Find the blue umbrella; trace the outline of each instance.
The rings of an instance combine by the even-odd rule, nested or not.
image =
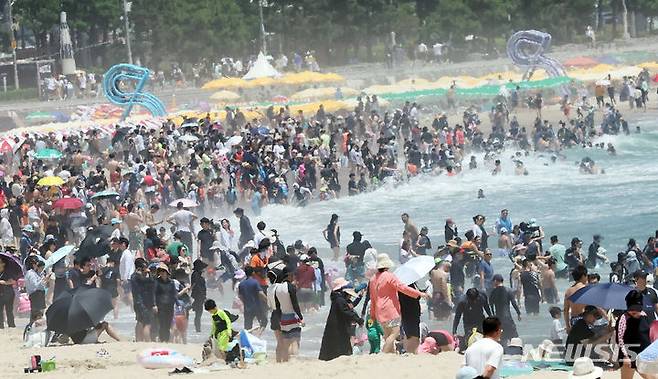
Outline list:
[[[103,190],[105,191],[101,191],[93,195],[91,198],[94,199],[108,198],[120,196],[118,195],[120,194],[116,192],[111,190]]]
[[[606,283],[604,284],[599,284],[589,285],[580,289],[570,296],[569,300],[577,304],[593,305],[603,309],[609,310],[610,309],[622,310],[626,309],[625,296],[634,288],[630,286],[614,283]]]
[[[46,269],[53,266],[54,265],[62,259],[68,255],[74,250],[75,246],[71,245],[66,245],[52,253],[52,255],[46,259],[45,263],[45,267]]]

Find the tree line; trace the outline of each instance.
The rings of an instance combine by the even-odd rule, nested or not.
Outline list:
[[[259,52],[262,47],[259,8],[261,2],[269,54],[313,51],[322,64],[342,64],[354,61],[381,61],[391,52],[393,39],[397,48],[411,52],[421,41],[430,46],[439,42],[465,52],[489,52],[497,47],[501,49],[507,37],[515,31],[529,28],[547,31],[553,35],[555,43],[583,42],[586,25],[593,25],[601,39],[622,37],[625,24],[633,36],[653,31],[653,18],[658,16],[658,0],[132,0],[128,18],[133,54],[141,63],[153,67],[167,68],[172,63],[194,63],[203,58],[214,60],[225,56],[242,57]],[[16,32],[20,47],[33,47],[36,55],[44,56],[57,54],[59,11],[66,10],[77,58],[85,66],[105,66],[126,60],[123,0],[16,0],[13,5],[14,20],[21,26]],[[2,40],[5,52],[10,50],[7,36]]]

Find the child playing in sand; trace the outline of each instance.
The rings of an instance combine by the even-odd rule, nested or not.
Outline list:
[[[550,338],[553,343],[558,344],[562,344],[563,341],[566,340],[566,328],[562,326],[561,321],[562,314],[562,310],[558,307],[550,307],[549,312],[553,320],[550,333]]]
[[[367,333],[370,346],[370,354],[376,354],[380,352],[381,346],[381,338],[384,334],[383,330],[381,326],[377,321],[372,319],[368,317],[367,327],[368,333]]]

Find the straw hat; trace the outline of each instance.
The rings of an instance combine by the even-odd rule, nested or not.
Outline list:
[[[170,271],[168,267],[165,263],[160,263],[157,267],[156,272],[161,271],[166,271],[169,275],[170,273]]]
[[[383,253],[382,253],[377,256],[377,264],[376,269],[388,269],[393,268],[395,264],[394,263],[387,254]]]
[[[450,240],[447,242],[447,246],[453,248],[458,248],[459,246],[456,240]]]
[[[603,368],[594,366],[593,361],[588,357],[582,357],[576,359],[573,365],[573,371],[569,375],[569,379],[595,379],[603,377]]]
[[[341,277],[334,279],[332,283],[332,291],[336,291],[341,289],[351,284],[349,281],[347,281],[344,277]]]

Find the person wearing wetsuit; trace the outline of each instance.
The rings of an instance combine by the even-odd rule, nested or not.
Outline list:
[[[487,297],[484,293],[479,291],[475,288],[471,288],[466,291],[466,295],[460,300],[455,309],[455,314],[452,331],[455,335],[463,315],[464,336],[467,337],[475,327],[482,334],[482,323],[486,316],[492,316],[492,314]]]
[[[516,312],[518,320],[521,320],[521,313],[512,291],[503,285],[504,280],[501,274],[496,274],[493,278],[494,287],[489,296],[489,300],[493,314],[501,320],[503,331],[500,343],[504,346],[506,346],[508,341],[512,338],[518,337],[516,326],[510,310],[510,303]]]

